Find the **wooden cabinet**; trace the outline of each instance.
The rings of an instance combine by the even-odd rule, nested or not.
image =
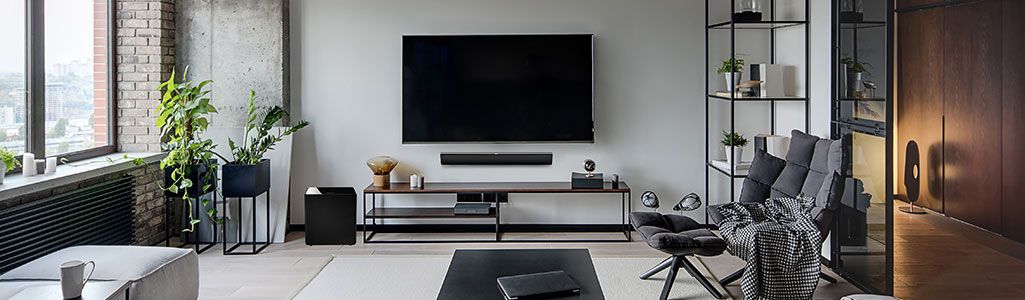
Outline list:
[[[988,0],[943,8],[944,18],[943,56],[944,92],[943,110],[945,118],[943,155],[944,161],[944,212],[948,215],[995,232],[1001,233],[1001,175],[1002,97],[1002,46],[1002,0]]]
[[[914,140],[918,143],[921,161],[921,177],[920,196],[916,204],[943,213],[942,175],[943,153],[943,51],[936,51],[943,48],[943,11],[934,9],[901,14],[898,21],[898,62],[898,68],[897,135],[898,154],[896,164],[898,168],[898,193],[906,194],[903,178],[905,161],[904,152],[909,141]]]
[[[1015,0],[1003,0],[1002,61],[1002,128],[1002,195],[1002,227],[1004,235],[1025,243],[1025,53],[1025,38],[1021,37],[1025,29],[1025,18],[1022,18],[1020,12],[1025,11],[1025,1]]]

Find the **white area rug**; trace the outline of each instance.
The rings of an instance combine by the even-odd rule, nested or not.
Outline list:
[[[436,299],[447,271],[451,256],[337,256],[298,293],[296,299]],[[610,300],[625,299],[657,299],[661,290],[666,271],[661,272],[647,280],[640,280],[638,276],[662,261],[658,258],[592,258],[605,298]],[[698,282],[681,269],[669,299],[714,299]],[[692,260],[705,275],[709,271],[697,260]]]

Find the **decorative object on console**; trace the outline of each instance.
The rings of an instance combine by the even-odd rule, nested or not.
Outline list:
[[[6,149],[0,148],[0,184],[2,184],[6,173],[11,171],[17,167],[21,165],[16,158],[13,152]]]
[[[641,196],[641,202],[645,207],[652,208],[654,212],[660,206],[657,195],[651,191],[645,191]]]
[[[737,0],[740,8],[740,12],[735,12],[733,15],[733,22],[756,22],[761,21],[762,17],[762,13],[761,4],[759,0]]]
[[[619,181],[620,183],[619,175],[617,174],[613,174],[612,187],[614,189],[618,189],[619,187]]]
[[[596,163],[592,160],[591,159],[587,159],[583,161],[584,170],[587,171],[587,177],[594,177],[593,172],[596,168]]]
[[[390,173],[398,164],[398,162],[389,156],[377,156],[368,160],[367,164],[373,173],[373,185],[379,187],[390,186]]]
[[[419,175],[418,178],[418,188],[422,188],[421,189],[425,187],[425,178],[423,175]]]
[[[774,156],[782,158],[786,157],[789,144],[789,139],[784,136],[768,134],[759,134],[754,137],[754,149],[764,151]]]
[[[416,174],[411,174],[409,180],[409,184],[411,188],[419,188],[420,181],[420,177]]]
[[[877,85],[872,81],[865,80],[863,83],[868,98],[872,99],[876,97],[875,93],[877,89]]]
[[[923,214],[926,212],[921,209],[916,210],[915,202],[917,201],[920,195],[921,177],[920,156],[918,144],[915,140],[910,140],[906,146],[905,165],[904,183],[906,191],[905,200],[909,202],[909,206],[898,208],[901,212],[913,214]]]
[[[841,23],[856,23],[864,21],[864,16],[862,0],[841,0],[840,7],[840,13],[839,15]]]
[[[721,142],[724,147],[726,155],[725,161],[729,164],[739,163],[741,161],[743,152],[743,147],[747,145],[748,141],[743,134],[739,134],[735,132],[728,132],[724,130]]]
[[[603,173],[593,173],[596,168],[596,164],[592,159],[587,159],[583,161],[584,170],[588,173],[581,173],[573,172],[571,178],[571,187],[575,189],[600,189],[604,188]]]
[[[734,83],[742,83],[742,74],[745,62],[744,58],[731,58],[724,61],[722,65],[718,68],[717,73],[725,75],[726,87],[727,92],[735,92]]]
[[[36,170],[35,157],[33,153],[24,153],[22,156],[22,172],[24,177],[29,177],[33,176],[37,174]]]
[[[697,209],[701,207],[702,203],[700,197],[695,193],[689,193],[682,198],[672,209],[675,211],[692,211]]]

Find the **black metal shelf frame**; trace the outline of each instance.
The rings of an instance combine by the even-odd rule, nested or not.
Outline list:
[[[709,129],[711,128],[710,111],[710,99],[728,100],[730,108],[730,132],[736,132],[736,103],[741,102],[770,102],[770,130],[772,134],[776,134],[776,102],[804,102],[805,118],[805,132],[810,130],[810,121],[811,76],[810,47],[809,43],[810,35],[810,15],[809,10],[810,0],[804,0],[804,20],[776,20],[776,0],[769,0],[769,20],[754,22],[740,22],[734,20],[733,15],[737,11],[736,2],[730,0],[729,21],[710,23],[709,7],[712,0],[705,0],[705,73],[710,71],[710,31],[715,30],[729,30],[730,46],[730,58],[737,58],[736,39],[736,30],[767,30],[770,35],[770,63],[776,64],[776,30],[789,27],[802,26],[804,31],[804,60],[805,75],[804,84],[805,90],[804,97],[754,98],[737,98],[731,91],[729,97],[715,96],[709,89],[709,77],[706,73],[705,88],[706,99],[705,104],[705,161],[706,165],[705,176],[705,194],[703,198],[705,209],[705,223],[710,222],[708,210],[710,202],[710,173],[717,173],[726,177],[729,182],[729,202],[736,200],[736,179],[746,178],[746,175],[738,174],[736,168],[736,159],[732,160],[730,170],[723,170],[711,164],[710,148],[711,144]]]

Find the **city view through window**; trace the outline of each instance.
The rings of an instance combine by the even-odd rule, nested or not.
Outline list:
[[[108,136],[107,97],[108,76],[107,5],[106,0],[46,0],[44,9],[45,39],[44,67],[45,79],[45,140],[47,156],[79,151],[109,144]],[[0,38],[8,45],[0,49],[0,146],[20,154],[26,150],[27,91],[25,75],[26,66],[25,1],[0,1]]]

